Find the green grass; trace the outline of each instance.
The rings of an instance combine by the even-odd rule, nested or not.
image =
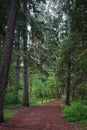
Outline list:
[[[4,111],[4,116],[5,120],[9,118],[12,118],[15,114],[16,113],[10,110],[6,109]]]

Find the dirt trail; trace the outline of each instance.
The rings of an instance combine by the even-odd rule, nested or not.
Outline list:
[[[17,113],[14,118],[10,119],[4,123],[0,125],[0,130],[77,130],[73,123],[70,123],[64,120],[61,116],[61,109],[60,105],[61,101],[53,101],[55,102],[48,103],[41,105],[37,106],[33,106],[29,108],[27,108],[23,107],[16,110],[17,112]]]

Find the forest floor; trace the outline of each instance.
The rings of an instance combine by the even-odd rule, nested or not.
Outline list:
[[[15,110],[16,112],[15,116],[13,118],[9,119],[5,122],[1,124],[0,125],[0,130],[78,130],[78,129],[74,123],[67,122],[67,121],[62,118],[61,109],[62,111],[61,105],[60,107],[61,101],[52,101],[54,102],[47,103],[42,105],[34,106],[28,108],[24,107],[19,108]]]

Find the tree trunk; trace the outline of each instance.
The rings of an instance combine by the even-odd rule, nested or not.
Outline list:
[[[6,27],[8,27],[6,35],[5,44],[4,52],[3,54],[3,58],[2,65],[0,73],[0,121],[1,123],[4,119],[3,112],[4,104],[6,89],[8,78],[9,71],[11,58],[12,49],[13,45],[14,31],[16,23],[16,21],[17,9],[19,0],[12,0],[11,2],[11,6],[8,22],[8,26]]]
[[[23,105],[25,106],[29,106],[29,98],[28,85],[28,67],[27,54],[27,23],[26,19],[27,11],[27,0],[24,0],[23,6],[24,12],[24,22],[25,24],[23,30],[23,35],[24,49],[24,88],[23,101]]]
[[[16,70],[15,81],[15,85],[14,98],[13,102],[14,104],[18,104],[19,102],[18,92],[20,85],[19,87],[20,77],[20,57],[19,53],[20,49],[20,30],[18,29],[17,35],[17,39],[16,52],[18,53],[16,61]]]
[[[71,79],[71,51],[70,47],[71,43],[70,45],[71,41],[71,30],[70,17],[70,0],[67,0],[67,27],[68,41],[68,50],[67,63],[67,82],[66,95],[66,105],[69,105],[70,103],[70,93]]]

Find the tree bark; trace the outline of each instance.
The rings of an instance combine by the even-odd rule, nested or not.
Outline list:
[[[0,73],[0,121],[1,123],[4,119],[3,113],[4,105],[5,96],[7,84],[9,71],[10,66],[11,56],[13,44],[14,33],[16,22],[17,9],[19,0],[12,0],[11,3],[10,13],[9,15],[8,24],[7,28],[8,27],[6,35],[5,44],[4,52],[3,54],[3,58],[2,65]]]
[[[17,56],[16,63],[16,70],[15,81],[15,85],[14,98],[13,102],[14,104],[18,104],[19,103],[19,99],[18,95],[19,89],[20,85],[19,87],[20,83],[19,84],[20,80],[20,57],[19,53],[20,49],[20,30],[18,26],[17,37],[17,41],[16,50],[18,54]]]
[[[67,0],[67,27],[68,41],[68,50],[67,63],[67,82],[66,95],[66,105],[70,105],[70,94],[71,80],[71,51],[70,47],[71,39],[71,28],[70,15],[70,0]]]
[[[28,67],[27,54],[28,54],[27,51],[28,51],[27,48],[27,22],[26,18],[27,12],[27,0],[24,0],[23,6],[24,14],[24,22],[25,24],[23,30],[23,40],[24,44],[23,42],[24,48],[23,46],[24,50],[24,88],[23,101],[23,105],[25,106],[29,106],[29,98],[28,85]]]

